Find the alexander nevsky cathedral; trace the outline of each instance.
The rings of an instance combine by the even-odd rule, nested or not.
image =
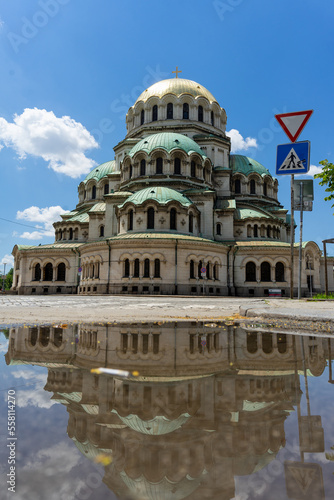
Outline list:
[[[199,83],[179,77],[176,71],[176,77],[157,82],[143,92],[129,110],[126,117],[127,135],[114,147],[115,158],[94,168],[78,185],[78,202],[74,210],[62,215],[62,221],[54,223],[55,241],[51,244],[32,246],[16,245],[12,251],[15,259],[13,289],[20,294],[161,294],[265,296],[278,289],[283,297],[289,295],[291,274],[290,263],[290,216],[278,199],[278,182],[264,166],[249,157],[231,153],[231,140],[226,134],[227,114],[212,94]],[[313,242],[304,242],[302,248],[302,296],[323,290],[324,264],[319,247]],[[294,275],[295,290],[298,283],[298,268],[296,264]],[[295,263],[298,258],[298,245],[295,245]],[[330,275],[330,289],[333,281],[333,271]]]

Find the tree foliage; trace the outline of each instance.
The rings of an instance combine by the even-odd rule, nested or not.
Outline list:
[[[9,290],[11,288],[13,280],[13,268],[11,268],[6,275],[5,282],[5,290]]]
[[[327,192],[332,194],[329,195],[324,198],[326,201],[334,199],[334,164],[329,162],[328,162],[327,158],[326,160],[320,161],[320,163],[323,167],[322,172],[318,174],[317,173],[314,177],[318,179],[321,179],[319,183],[322,186],[327,186],[325,190]],[[334,207],[334,204],[331,206]]]

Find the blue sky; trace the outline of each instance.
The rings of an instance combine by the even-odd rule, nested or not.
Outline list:
[[[227,131],[234,130],[234,149],[256,159],[275,174],[276,145],[290,142],[273,117],[277,113],[313,109],[314,113],[298,140],[311,140],[311,162],[314,172],[323,158],[333,162],[334,111],[333,88],[333,44],[332,25],[334,3],[305,0],[270,2],[263,0],[223,0],[219,1],[189,0],[164,2],[157,0],[88,1],[70,0],[10,1],[0,0],[0,115],[1,217],[14,222],[0,221],[0,272],[5,261],[10,265],[13,244],[39,244],[53,241],[52,221],[63,211],[74,209],[77,202],[77,185],[94,165],[114,158],[113,147],[126,135],[125,114],[141,92],[156,81],[171,77],[176,65],[182,70],[181,77],[197,81],[209,89],[228,114]],[[305,213],[303,240],[315,240],[320,246],[323,239],[333,237],[333,211],[330,202],[324,202],[325,190],[315,181],[314,211]],[[279,176],[279,199],[287,209],[290,205],[290,176]]]

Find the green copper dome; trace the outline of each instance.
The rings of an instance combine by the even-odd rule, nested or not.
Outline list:
[[[136,205],[140,205],[147,200],[152,200],[156,201],[160,204],[164,205],[171,201],[176,201],[183,205],[187,207],[193,203],[190,200],[180,193],[170,188],[164,187],[158,187],[151,187],[143,189],[131,195],[123,204],[119,205],[119,208],[123,207],[126,203],[130,202]]]
[[[179,149],[184,151],[188,154],[195,152],[199,154],[204,158],[206,157],[201,149],[197,143],[188,137],[181,134],[175,133],[166,132],[151,135],[143,139],[136,144],[131,150],[128,154],[132,157],[136,153],[139,151],[144,151],[149,154],[156,149],[165,149],[169,154],[172,150]]]
[[[172,78],[157,82],[144,91],[138,98],[135,104],[140,101],[145,102],[151,97],[153,96],[161,98],[165,95],[172,94],[178,97],[184,94],[189,94],[195,97],[201,96],[206,98],[210,102],[217,102],[213,95],[204,87],[198,83],[190,80],[179,78]]]
[[[234,173],[238,172],[243,174],[247,176],[252,173],[255,172],[262,176],[268,175],[271,176],[270,171],[257,161],[246,156],[240,155],[230,155],[230,167]]]
[[[83,181],[85,183],[92,179],[98,181],[109,174],[117,172],[116,168],[116,164],[115,160],[113,160],[104,163],[94,168],[86,177]]]

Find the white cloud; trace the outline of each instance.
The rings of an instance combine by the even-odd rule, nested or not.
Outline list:
[[[256,148],[258,147],[256,138],[247,137],[246,139],[243,138],[239,131],[235,129],[231,129],[230,131],[226,132],[226,135],[231,138],[231,152],[234,153],[240,151],[247,150],[252,147]]]
[[[29,155],[42,158],[48,163],[48,167],[59,173],[75,178],[88,173],[97,163],[84,155],[87,150],[98,147],[98,143],[85,127],[68,116],[57,118],[53,112],[35,108],[34,109],[26,108],[21,115],[15,115],[12,123],[7,122],[4,118],[0,118],[0,140],[5,146],[13,148],[23,160]]]
[[[43,224],[43,226],[36,224],[36,229],[40,229],[43,228],[42,232],[37,230],[30,232],[26,231],[21,234],[20,237],[26,239],[32,240],[36,240],[45,237],[53,237],[54,235],[53,223],[61,219],[60,215],[66,212],[62,207],[58,206],[54,206],[42,208],[32,206],[22,211],[18,211],[16,217],[18,219],[25,220],[31,222],[39,222]]]
[[[42,468],[48,476],[48,474],[58,475],[69,472],[80,463],[82,457],[75,448],[66,442],[61,442],[51,447],[39,450],[34,455],[33,460],[27,461],[23,467],[23,470],[36,469]]]
[[[34,384],[33,388],[26,390],[17,390],[17,406],[21,408],[30,406],[48,409],[58,402],[54,400],[50,400],[51,396],[49,392],[43,391],[43,384]]]
[[[314,177],[314,175],[322,172],[323,167],[312,165],[310,165],[310,168],[307,174],[304,174],[312,177]]]
[[[323,168],[324,167],[314,165],[310,165],[309,171],[306,173],[300,174],[296,174],[296,177],[305,176],[315,177],[313,176],[315,175],[322,172]]]
[[[6,263],[7,266],[13,267],[14,265],[14,257],[12,255],[6,254],[2,259],[0,262],[1,267],[2,266]],[[7,268],[9,271],[8,267]]]

